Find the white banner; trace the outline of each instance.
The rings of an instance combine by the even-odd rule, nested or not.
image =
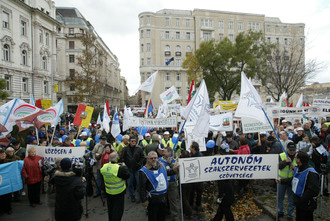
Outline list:
[[[264,102],[264,105],[266,109],[271,108],[279,107],[278,106],[278,102]]]
[[[243,132],[244,134],[251,133],[259,132],[272,131],[272,128],[268,122],[266,123],[264,123],[255,119],[251,118],[247,118],[243,117],[242,119],[241,117]],[[272,118],[268,119],[272,122],[273,122],[273,119]]]
[[[167,105],[168,111],[176,111],[180,112],[180,109],[181,105],[179,104],[169,104]]]
[[[149,118],[143,119],[145,118],[131,117],[130,120],[130,126],[133,127],[138,127],[143,125],[143,126],[151,128],[158,127],[176,127],[177,125],[176,117],[166,118],[154,118],[156,119]],[[144,120],[144,124],[143,122]]]
[[[179,162],[180,166],[179,173],[180,171],[180,184],[188,183],[192,183],[210,181],[215,180],[238,179],[276,179],[278,174],[278,154],[267,154],[265,155],[225,155],[204,157],[192,158],[180,158]]]
[[[314,99],[313,102],[313,106],[317,106],[315,105],[320,106],[318,105],[326,106],[330,106],[330,100],[328,99]]]
[[[274,108],[268,109],[267,112],[268,117],[274,118],[285,117],[302,118],[304,113],[306,117],[323,117],[330,116],[330,107],[322,106],[324,107],[321,106],[317,107],[302,107],[298,108],[292,107],[293,108],[288,107],[284,107]]]
[[[206,151],[205,138],[203,137],[198,137],[193,134],[193,130],[195,126],[196,125],[192,125],[187,122],[184,127],[185,133],[186,138],[187,136],[186,145],[186,149],[189,150],[189,148],[193,141],[197,142],[199,145],[200,152],[201,151]]]
[[[66,157],[70,159],[72,163],[78,163],[80,159],[85,153],[85,147],[57,147],[45,146],[27,145],[26,152],[26,156],[28,156],[28,149],[35,147],[36,149],[36,155],[38,155],[45,161],[43,162],[47,162],[54,165],[57,157],[63,158],[67,158]]]
[[[163,103],[169,103],[178,98],[179,98],[179,96],[177,92],[175,87],[173,86],[169,88],[169,89],[164,92],[160,94],[160,97]]]
[[[214,131],[232,131],[233,129],[233,124],[232,126],[233,119],[232,114],[230,111],[229,113],[213,115],[210,116],[210,119],[209,130]]]

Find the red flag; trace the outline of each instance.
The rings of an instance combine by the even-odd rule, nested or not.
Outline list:
[[[107,113],[109,117],[110,115],[110,109],[109,104],[109,100],[107,100],[106,105]]]
[[[293,107],[293,103],[292,102],[289,106],[289,107]]]
[[[194,80],[192,80],[189,93],[187,104],[188,105],[192,97],[194,96],[195,92]]]
[[[144,114],[146,117],[146,112],[147,110],[147,115],[148,117],[149,113],[153,111],[153,107],[151,99],[150,102],[148,106],[149,107],[145,109]]]
[[[306,105],[308,108],[310,106],[308,102],[307,101]]]

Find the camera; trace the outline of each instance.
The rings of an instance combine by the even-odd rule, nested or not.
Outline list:
[[[79,162],[72,165],[72,169],[74,173],[79,176],[85,176],[90,173],[92,169],[92,164],[93,166],[94,162],[92,159],[92,154],[93,153],[89,152],[79,159]]]
[[[49,164],[48,162],[44,162],[42,166],[42,170],[43,170],[45,176],[49,176],[53,177],[52,176],[55,172],[56,168],[57,170],[57,165],[55,164]]]

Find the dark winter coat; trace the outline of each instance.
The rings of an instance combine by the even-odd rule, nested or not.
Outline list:
[[[234,202],[234,192],[232,182],[231,180],[221,180],[217,182],[218,184],[218,189],[219,191],[218,198],[222,198],[222,203],[223,205],[227,205],[229,206],[233,204]]]
[[[81,204],[81,200],[82,200],[85,194],[85,189],[81,177],[77,176],[74,172],[70,171],[66,172],[60,171],[56,171],[55,174],[56,198],[55,207],[55,219],[58,221],[75,221],[80,219],[83,212],[83,208]]]
[[[145,156],[144,158],[144,156],[143,151],[141,147],[137,145],[132,147],[129,145],[127,145],[127,146],[123,148],[122,155],[120,158],[121,161],[124,162],[129,169],[129,170],[138,171],[143,165]]]

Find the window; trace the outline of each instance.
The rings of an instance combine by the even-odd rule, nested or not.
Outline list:
[[[202,26],[209,27],[213,27],[213,21],[209,19],[204,19],[206,20],[202,19],[201,18],[200,24],[201,28]]]
[[[75,42],[73,41],[69,41],[69,49],[74,49],[75,47]]]
[[[189,95],[190,89],[189,85],[187,88],[186,94]]]
[[[176,73],[176,81],[181,81],[181,73]]]
[[[300,45],[304,45],[304,38],[300,38]]]
[[[219,21],[219,27],[220,29],[224,29],[224,21]]]
[[[287,26],[284,26],[283,30],[285,34],[286,32],[287,34]]]
[[[186,19],[186,27],[190,27],[190,20],[188,19]]]
[[[190,32],[187,32],[186,35],[186,40],[190,40]]]
[[[224,39],[224,35],[223,34],[219,34],[219,41],[222,41]]]
[[[284,38],[284,44],[287,45],[288,45],[288,39],[286,38]]]
[[[144,50],[144,44],[141,44],[141,49],[140,49],[142,53]]]
[[[169,31],[165,31],[165,39],[169,39]]]
[[[39,43],[43,43],[43,31],[41,30],[39,30]]]
[[[74,63],[75,61],[75,56],[73,55],[69,55],[69,63]]]
[[[176,88],[178,95],[181,95],[181,87],[176,87]]]
[[[228,24],[228,29],[233,29],[234,25],[234,22],[233,21],[229,21]]]
[[[269,36],[267,39],[268,44],[269,43],[271,43],[271,38]]]
[[[145,65],[144,64],[144,58],[141,58],[141,66]]]
[[[181,59],[175,59],[175,62],[176,66],[181,66]]]
[[[180,32],[176,32],[176,39],[180,39]]]
[[[169,26],[170,25],[170,21],[169,18],[165,18],[165,26]]]
[[[22,91],[27,93],[28,91],[28,79],[26,78],[22,78]]]
[[[21,20],[21,35],[26,36],[26,29],[27,31],[26,22],[25,21]]]
[[[186,48],[186,52],[190,53],[191,51],[191,47],[188,45]]]
[[[151,75],[151,73],[149,72],[147,72],[147,77],[148,79]]]
[[[170,46],[168,45],[165,46],[165,51],[170,51]]]
[[[229,40],[233,42],[234,41],[234,37],[233,34],[229,34],[228,39],[229,37]]]
[[[279,32],[279,26],[277,24],[275,27],[275,31],[276,33]]]
[[[176,18],[176,26],[180,26],[180,18]]]
[[[7,75],[5,75],[6,86],[6,90],[9,91],[11,91],[11,76]]]
[[[181,52],[181,46],[179,45],[177,45],[175,49],[176,52]]]
[[[150,66],[151,64],[151,58],[147,58],[147,65]]]
[[[26,50],[23,50],[22,53],[22,65],[27,65],[27,54]]]
[[[47,60],[46,56],[43,56],[42,59],[42,68],[43,70],[47,70]]]
[[[8,13],[4,11],[3,10],[2,14],[3,28],[5,28],[9,29],[9,13]]]
[[[147,43],[146,47],[147,45],[147,52],[150,52],[151,50],[151,44],[149,43]]]
[[[270,32],[270,25],[267,25],[267,30],[266,28],[267,32]]]
[[[170,81],[170,78],[171,74],[170,73],[166,73],[165,76],[165,81]]]
[[[141,81],[144,82],[145,80],[145,76],[143,72],[141,74]]]
[[[6,43],[3,47],[3,59],[6,61],[10,61],[10,46],[7,44]]]
[[[150,16],[146,16],[146,21],[147,25],[150,25],[150,19],[151,21]]]
[[[206,41],[211,39],[211,33],[209,32],[203,32],[203,40],[205,40]]]
[[[49,45],[49,33],[45,33],[45,37],[46,45]]]
[[[143,30],[141,30],[140,34],[140,38],[143,38],[144,37]]]
[[[279,44],[280,42],[279,43],[279,38],[276,38],[276,43]]]
[[[151,36],[151,32],[150,29],[147,29],[146,33],[146,37],[150,38],[149,37]]]
[[[74,84],[70,84],[70,91],[75,91],[75,85]]]
[[[244,30],[244,27],[243,22],[238,22],[238,30]]]
[[[74,34],[74,28],[69,28],[69,34]]]
[[[75,77],[75,69],[69,69],[69,75],[71,79]]]
[[[303,34],[304,31],[302,26],[300,26],[299,29],[300,34]]]
[[[143,17],[144,16],[140,17],[140,26],[142,26],[144,24]]]
[[[48,94],[48,81],[44,81],[43,84],[43,90],[44,94]]]
[[[84,29],[80,29],[80,33],[83,34],[84,34]]]
[[[259,31],[260,30],[260,26],[259,23],[256,23],[256,30]]]

